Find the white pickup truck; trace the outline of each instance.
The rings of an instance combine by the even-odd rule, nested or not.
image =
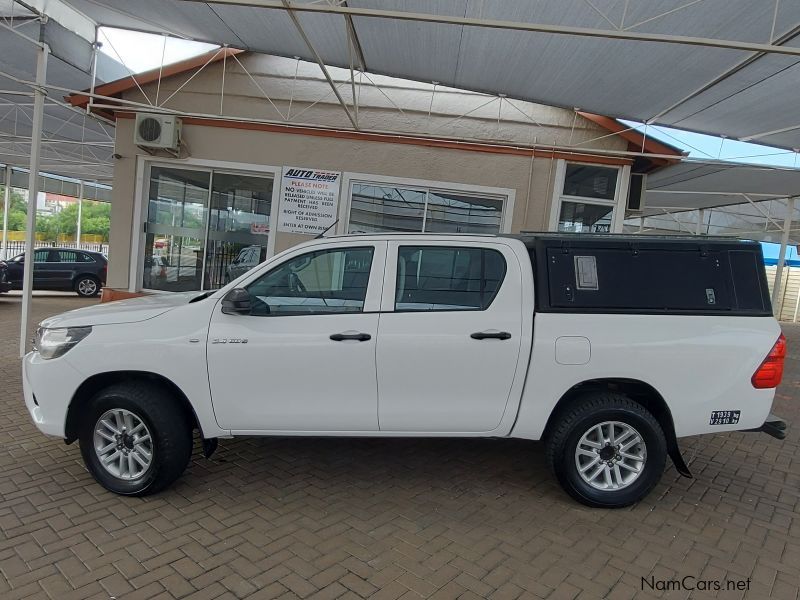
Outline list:
[[[621,507],[642,499],[659,482],[668,455],[680,473],[691,476],[677,446],[679,437],[735,430],[759,430],[782,439],[785,424],[769,413],[783,369],[785,340],[771,310],[760,245],[733,240],[554,234],[508,237],[468,235],[376,234],[318,239],[284,251],[217,291],[154,295],[79,309],[42,321],[34,349],[23,362],[24,397],[32,419],[43,433],[79,442],[85,465],[100,484],[118,494],[143,495],[160,491],[180,476],[189,462],[196,428],[208,457],[221,436],[457,436],[510,437],[544,441],[548,464],[566,491],[580,502],[597,507]]]

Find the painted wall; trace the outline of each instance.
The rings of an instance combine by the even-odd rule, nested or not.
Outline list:
[[[511,231],[546,229],[556,162],[545,158],[381,142],[248,130],[239,128],[184,125],[183,134],[189,157],[178,162],[189,163],[207,160],[234,162],[277,167],[294,166],[511,189],[516,193]],[[363,83],[360,90],[359,123],[364,130],[390,130],[432,134],[446,138],[480,139],[489,142],[567,144],[584,143],[585,149],[625,150],[627,143],[568,110],[496,98],[479,94],[438,88],[434,94],[431,86],[370,75],[376,85]],[[291,113],[298,121],[352,128],[345,115],[315,65],[264,55],[240,54],[241,65],[230,58],[225,66],[225,94],[220,97],[222,63],[210,64],[192,79],[187,73],[144,87],[146,97],[136,90],[125,97],[140,102],[166,101],[166,107],[194,113],[219,114],[221,101],[224,115],[242,118],[285,120],[291,102]],[[116,130],[116,153],[121,155],[115,166],[110,241],[109,287],[128,288],[132,235],[139,235],[140,224],[132,222],[136,201],[136,157],[153,158],[133,145],[133,118],[119,118]],[[274,232],[276,253],[309,238],[303,235]],[[350,76],[348,71],[335,70],[335,77]]]

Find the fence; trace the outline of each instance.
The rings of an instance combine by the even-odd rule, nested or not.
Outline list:
[[[79,245],[75,242],[61,242],[63,243],[49,241],[47,242],[38,240],[33,243],[35,248],[57,247],[68,248],[74,248],[104,253],[104,255],[108,255],[108,244],[91,242],[83,242]],[[26,244],[22,241],[7,241],[6,257],[0,257],[2,259],[10,258],[24,252]]]

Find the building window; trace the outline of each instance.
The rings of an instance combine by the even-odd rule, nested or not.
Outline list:
[[[503,227],[504,198],[458,191],[451,191],[424,186],[361,182],[353,181],[350,188],[350,211],[348,233],[397,232],[476,233],[481,234],[500,233]]]
[[[269,177],[208,169],[152,165],[149,172],[142,288],[171,291],[219,288],[265,260],[269,236],[269,223],[272,210],[273,179]]]
[[[551,219],[551,229],[565,232],[588,233],[604,233],[613,232],[618,229],[617,221],[622,211],[618,211],[621,183],[628,168],[611,167],[573,163],[567,163],[560,161],[556,176],[556,188]]]

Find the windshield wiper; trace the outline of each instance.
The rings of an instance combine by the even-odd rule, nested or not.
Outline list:
[[[199,301],[200,301],[210,296],[213,292],[214,291],[210,290],[204,292],[197,296],[192,298],[189,302],[189,303],[193,303]]]

